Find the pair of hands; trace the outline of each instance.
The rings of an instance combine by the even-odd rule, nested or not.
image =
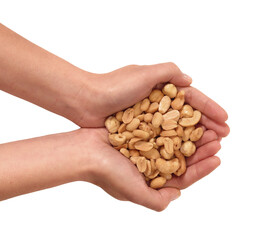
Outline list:
[[[85,175],[84,172],[80,178],[99,186],[112,196],[120,200],[127,200],[139,204],[157,211],[165,209],[170,202],[180,196],[180,190],[184,189],[208,174],[221,164],[219,158],[214,156],[220,149],[220,140],[229,134],[229,128],[225,122],[227,119],[227,114],[221,107],[212,100],[196,89],[189,86],[192,80],[187,75],[183,74],[175,64],[171,63],[166,63],[157,65],[143,66],[131,65],[106,74],[94,74],[86,73],[86,80],[76,97],[77,102],[82,102],[81,114],[71,119],[77,124],[83,128],[78,130],[78,134],[82,135],[86,145],[89,149],[89,159],[91,156],[92,174]],[[163,189],[157,190],[152,189],[147,186],[145,180],[132,163],[120,153],[111,146],[108,140],[108,133],[104,126],[104,122],[107,116],[130,106],[148,96],[152,89],[156,87],[161,88],[166,82],[170,82],[186,92],[186,101],[192,106],[202,112],[202,118],[200,122],[205,130],[203,137],[196,143],[197,147],[196,153],[187,160],[187,172],[180,177],[175,177],[171,180],[167,182]]]

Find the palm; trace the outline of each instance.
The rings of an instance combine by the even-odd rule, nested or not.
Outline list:
[[[213,157],[220,148],[219,140],[217,142],[217,136],[214,131],[210,130],[206,131],[205,132],[201,140],[197,143],[198,149],[196,153],[187,160],[188,167],[186,173],[180,177],[175,177],[166,183],[165,187],[158,191],[150,188],[147,185],[144,178],[130,160],[125,157],[119,152],[113,148],[111,146],[108,141],[108,132],[103,128],[99,128],[97,129],[89,129],[92,133],[93,138],[91,147],[94,151],[95,160],[98,164],[101,170],[99,180],[94,183],[104,189],[108,193],[114,197],[121,200],[128,200],[155,209],[155,202],[151,203],[152,199],[157,199],[157,201],[164,201],[163,196],[176,189],[184,189],[208,174],[214,170],[220,163],[219,159],[217,157]]]

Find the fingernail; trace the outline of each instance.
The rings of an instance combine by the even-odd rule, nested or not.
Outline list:
[[[181,196],[181,192],[179,191],[177,191],[175,195],[172,196],[171,201],[173,201],[177,199]]]
[[[189,83],[192,83],[192,78],[186,74],[183,74],[183,79],[187,80]]]

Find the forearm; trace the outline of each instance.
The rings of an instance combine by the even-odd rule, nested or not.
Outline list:
[[[24,99],[65,117],[75,122],[78,122],[79,116],[82,112],[79,105],[82,88],[86,85],[86,76],[90,74],[74,66],[60,58],[50,53],[28,41],[4,26],[0,24],[0,89],[9,93]]]
[[[89,172],[91,176],[91,163],[82,157],[88,155],[88,149],[84,144],[86,135],[85,130],[78,130],[72,132],[47,136],[38,138],[8,143],[0,145],[0,200],[2,200],[23,194],[31,192],[56,186],[74,181],[81,180],[82,173],[84,172],[86,178],[90,177],[88,174]]]

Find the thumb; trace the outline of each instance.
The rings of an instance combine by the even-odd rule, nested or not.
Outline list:
[[[173,85],[182,86],[189,86],[192,82],[192,78],[185,74],[173,63],[169,62],[170,63],[162,63],[153,65],[149,65],[145,66],[145,71],[147,71],[147,75],[149,80],[152,81],[153,85],[157,85],[157,84],[169,82],[175,84]]]

